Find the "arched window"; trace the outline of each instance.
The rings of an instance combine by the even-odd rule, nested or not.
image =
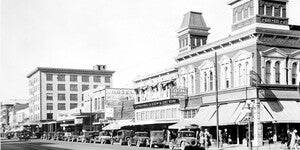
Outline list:
[[[229,88],[229,74],[228,67],[226,67],[224,68],[225,82],[225,88]]]
[[[271,62],[269,61],[266,62],[265,75],[265,80],[266,84],[270,84],[271,70]]]
[[[280,84],[280,63],[278,60],[275,64],[275,82],[276,84]]]
[[[245,64],[245,85],[248,85],[249,83],[249,78],[250,80],[249,73],[249,64],[247,61]]]
[[[190,80],[191,84],[191,93],[194,93],[194,76],[192,74],[190,77],[191,82]]]
[[[266,15],[267,13],[267,6],[265,4],[263,7],[263,12],[264,14],[262,15]]]
[[[238,64],[238,85],[241,86],[242,84],[242,68],[241,64]]]
[[[210,83],[210,91],[214,90],[213,89],[213,74],[211,70],[210,73],[210,77],[209,75]]]
[[[207,74],[208,73],[204,72],[204,91],[207,91],[207,83],[208,85],[207,80]]]
[[[186,87],[186,80],[184,76],[182,79],[182,86],[185,87]]]
[[[296,83],[297,81],[297,64],[295,61],[292,65],[292,84],[294,85],[298,83]]]

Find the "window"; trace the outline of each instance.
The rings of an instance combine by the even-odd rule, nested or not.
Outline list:
[[[51,74],[46,74],[46,80],[49,81],[53,81],[53,75]]]
[[[82,85],[82,91],[85,91],[89,89],[89,85]]]
[[[53,119],[53,113],[47,113],[47,119],[49,120]]]
[[[177,109],[176,108],[172,108],[172,114],[171,118],[176,118],[177,116]]]
[[[47,108],[45,109],[49,110],[53,110],[53,103],[47,103]]]
[[[94,82],[101,82],[101,76],[94,76],[93,79]]]
[[[155,119],[161,119],[160,112],[159,110],[155,110]]]
[[[275,82],[276,84],[280,84],[280,63],[278,60],[275,64]]]
[[[191,84],[191,93],[194,93],[194,76],[192,75],[190,76]]]
[[[58,94],[58,100],[66,100],[65,95],[66,94]]]
[[[58,110],[66,110],[66,104],[64,103],[58,103]]]
[[[77,108],[77,105],[79,104],[75,103],[70,103],[70,109],[72,109]]]
[[[65,84],[58,84],[57,89],[59,91],[65,91]]]
[[[53,100],[53,94],[51,93],[47,93],[46,95],[46,99],[49,100]]]
[[[208,85],[207,80],[207,74],[208,73],[204,72],[204,91],[207,91],[208,86],[206,85]]]
[[[78,99],[78,95],[76,94],[70,94],[70,100],[73,101],[77,101]]]
[[[95,97],[94,102],[94,110],[97,110],[97,99]]]
[[[238,64],[238,85],[241,86],[242,84],[242,69],[241,64]]]
[[[210,82],[210,91],[214,90],[213,89],[213,74],[211,70],[210,73],[210,78],[209,76]]]
[[[182,79],[182,86],[185,87],[186,87],[186,80],[184,76]]]
[[[65,75],[57,75],[57,81],[65,81]]]
[[[93,87],[95,90],[98,86],[99,85],[93,85]]]
[[[249,64],[247,61],[245,64],[245,85],[248,85],[249,83],[250,78],[249,73]]]
[[[89,82],[89,76],[82,76],[82,82]]]
[[[161,112],[161,119],[165,119],[166,117],[165,109],[162,109]]]
[[[53,89],[53,84],[47,84],[46,87],[47,92],[48,91],[52,91]]]
[[[225,75],[225,88],[229,88],[229,74],[228,67],[225,67],[224,73]]]
[[[292,64],[292,83],[293,85],[297,84],[297,63],[296,62]]]
[[[166,112],[166,118],[171,118],[171,112],[172,114],[171,109],[167,109]]]
[[[106,85],[105,88],[110,88],[110,85]]]
[[[105,97],[101,97],[101,108],[103,111],[105,107],[104,98]]]
[[[265,74],[266,76],[265,75],[265,80],[266,84],[270,84],[271,82],[270,83],[271,71],[271,62],[269,61],[266,62]]]
[[[110,77],[105,77],[105,83],[110,83]]]
[[[245,8],[243,13],[245,14],[243,14],[244,16],[243,15],[244,19],[248,18],[249,13],[247,12],[249,12],[248,9],[247,7],[246,10]]]
[[[78,91],[78,87],[77,84],[70,84],[70,91]]]
[[[70,75],[70,81],[73,82],[77,82],[77,77],[79,76],[75,75]]]

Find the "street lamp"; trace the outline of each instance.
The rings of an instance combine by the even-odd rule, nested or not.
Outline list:
[[[254,103],[250,100],[246,100],[247,109],[246,107],[247,112],[248,116],[247,114],[248,120],[248,139],[249,149],[252,150],[251,137],[251,119],[252,115],[251,115],[253,104]]]

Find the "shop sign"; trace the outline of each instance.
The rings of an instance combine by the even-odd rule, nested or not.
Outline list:
[[[187,88],[175,87],[174,87],[170,89],[170,98],[173,99],[185,99],[187,98],[188,92]]]
[[[179,104],[179,100],[177,99],[167,99],[169,100],[164,100],[160,101],[150,102],[141,104],[137,104],[133,105],[134,107],[134,109],[138,109],[152,107],[163,106],[173,104]]]
[[[75,124],[82,124],[83,122],[83,118],[76,118],[74,121]]]

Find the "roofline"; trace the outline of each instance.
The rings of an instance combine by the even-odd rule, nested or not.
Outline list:
[[[101,73],[107,75],[111,75],[116,72],[115,71],[105,70],[101,70],[85,69],[77,69],[63,68],[59,68],[43,67],[37,67],[37,68],[26,76],[28,78],[29,78],[33,75],[39,71],[44,72],[66,73],[72,74],[73,71],[75,75],[76,74],[86,74],[97,73]]]
[[[141,80],[148,79],[153,77],[158,76],[162,74],[163,74],[174,71],[178,71],[178,68],[174,67],[170,68],[168,68],[164,70],[158,72],[143,76],[139,76],[134,79],[133,82],[136,82]]]

